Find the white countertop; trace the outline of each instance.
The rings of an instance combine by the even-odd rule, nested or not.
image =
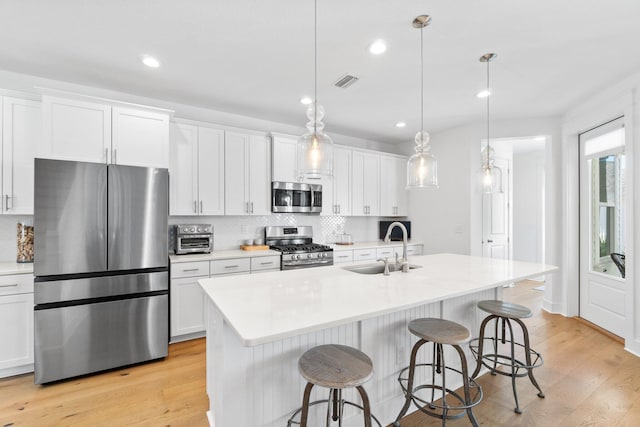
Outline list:
[[[199,281],[205,293],[219,309],[226,321],[236,331],[244,346],[250,347],[306,333],[382,315],[495,287],[544,274],[558,268],[550,265],[449,254],[410,257],[410,263],[423,266],[408,273],[396,272],[389,276],[360,274],[344,270],[341,265],[265,273],[258,275],[244,275],[208,278]]]
[[[238,258],[254,257],[275,256],[273,255],[279,256],[281,252],[273,250],[260,250],[246,251],[238,249],[236,250],[232,250],[214,251],[208,254],[191,254],[179,255],[171,254],[169,257],[171,263],[175,263],[199,261],[208,261],[225,259]]]
[[[33,274],[33,262],[28,263],[6,262],[0,262],[0,275],[26,274]]]
[[[393,241],[387,244],[380,240],[376,241],[366,242],[356,242],[352,244],[348,245],[333,243],[328,244],[336,251],[358,249],[378,248],[391,247],[402,247],[403,243],[402,241]],[[410,245],[423,244],[422,242],[409,240],[408,243]]]

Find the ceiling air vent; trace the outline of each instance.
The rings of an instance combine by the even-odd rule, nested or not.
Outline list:
[[[358,77],[351,75],[347,73],[338,79],[334,84],[336,87],[343,88],[347,88],[357,82],[359,79]]]

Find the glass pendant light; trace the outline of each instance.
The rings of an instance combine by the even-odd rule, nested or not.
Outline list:
[[[314,98],[307,110],[307,117],[309,121],[306,126],[307,132],[300,137],[296,146],[296,155],[297,173],[299,178],[319,178],[323,176],[333,176],[333,141],[324,131],[324,125],[322,121],[324,114],[324,108],[317,103],[317,0],[314,0]]]
[[[494,151],[490,145],[490,82],[489,63],[498,56],[494,53],[488,53],[480,57],[479,61],[487,64],[486,81],[487,81],[485,93],[488,94],[486,97],[487,143],[481,152],[481,167],[478,173],[478,183],[480,191],[487,194],[494,193],[502,193],[502,172],[500,168],[495,165],[495,156]]]
[[[420,45],[421,53],[421,126],[420,130],[415,137],[415,153],[408,159],[407,166],[407,189],[426,188],[438,188],[437,161],[434,155],[429,152],[430,148],[429,143],[430,138],[429,133],[424,130],[424,72],[423,29],[432,22],[430,15],[420,15],[413,20],[412,24],[414,28],[420,29],[420,33],[421,41]]]

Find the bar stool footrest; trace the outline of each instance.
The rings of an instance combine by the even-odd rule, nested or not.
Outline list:
[[[302,407],[296,410],[287,421],[287,427],[291,427],[293,425],[301,425],[300,421],[296,421],[295,419],[302,411]],[[357,408],[361,410],[365,410],[362,406],[352,402],[343,399],[339,402],[342,406],[347,405]],[[309,403],[309,408],[315,405],[324,403],[328,405],[332,404],[330,399],[322,399]],[[372,418],[378,426],[378,427],[382,427],[381,422],[374,416],[376,415],[371,414]]]
[[[451,420],[460,418],[467,415],[467,410],[479,404],[482,399],[483,395],[482,389],[474,379],[468,378],[470,391],[476,390],[471,396],[470,402],[465,402],[465,398],[455,391],[449,388],[443,389],[449,396],[454,398],[460,404],[454,405],[449,405],[446,400],[441,403],[424,399],[416,395],[416,392],[423,390],[432,390],[435,398],[435,391],[440,395],[438,400],[442,402],[442,396],[443,386],[436,384],[429,384],[414,386],[411,395],[411,399],[418,410],[430,416],[440,419],[444,418]],[[411,367],[406,367],[399,373],[398,380],[406,398],[408,392],[407,387],[408,377],[402,377]],[[415,365],[415,371],[417,372],[419,368],[434,368],[434,364],[429,363]],[[462,377],[462,371],[451,367],[443,367],[448,371],[454,372],[458,374]],[[455,412],[452,414],[448,413],[451,411]]]
[[[494,353],[488,354],[483,351],[483,354],[481,363],[493,373],[511,377],[512,373],[508,371],[497,370],[498,367],[515,368],[515,377],[523,377],[528,375],[528,370],[540,367],[544,362],[540,353],[529,347],[529,352],[532,362],[528,364],[519,359],[514,358],[513,363],[510,354]],[[479,344],[479,338],[474,338],[469,343],[470,349],[476,361],[478,360]],[[485,337],[483,345],[484,349],[494,349],[496,338],[490,337]],[[498,338],[497,341],[502,347],[511,346],[511,340],[505,340],[504,342]],[[513,342],[514,346],[518,347],[524,350],[525,346],[518,342]],[[521,369],[524,369],[524,372],[517,372]]]

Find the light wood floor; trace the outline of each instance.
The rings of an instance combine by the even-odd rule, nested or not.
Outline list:
[[[484,400],[474,411],[480,424],[486,426],[640,426],[640,359],[624,351],[620,343],[579,321],[540,311],[543,293],[534,289],[536,282],[523,282],[515,288],[505,289],[505,299],[529,306],[534,312],[534,317],[526,320],[532,339],[532,346],[543,354],[546,363],[534,372],[547,397],[540,400],[526,378],[518,379],[518,389],[523,415],[514,415],[510,381],[507,377],[484,375],[479,381],[485,393]],[[115,426],[136,425],[159,426],[208,426],[205,414],[208,407],[205,385],[205,341],[201,339],[170,346],[170,355],[166,360],[59,383],[51,386],[37,386],[33,384],[33,374],[0,380],[0,427],[13,426]],[[439,426],[440,421],[415,412],[403,420],[402,427]],[[468,419],[449,421],[448,426],[469,426]]]

